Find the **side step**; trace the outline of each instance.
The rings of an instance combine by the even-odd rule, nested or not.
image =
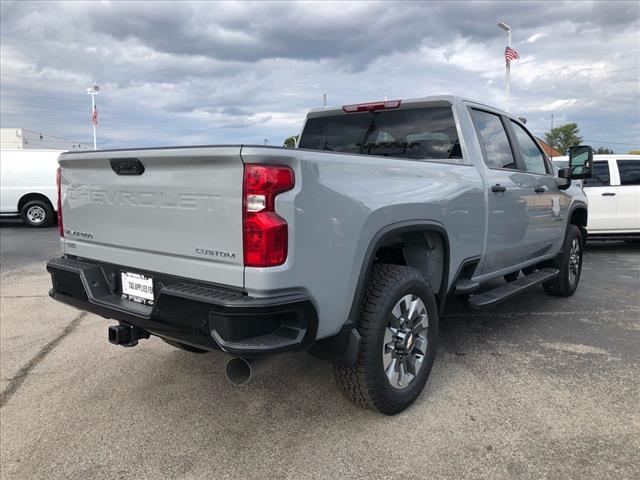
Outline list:
[[[454,294],[457,295],[461,295],[470,293],[480,287],[480,284],[469,279],[464,278],[457,281],[456,288]]]
[[[543,282],[553,279],[559,273],[559,269],[548,268],[544,268],[528,275],[522,277],[510,283],[505,284],[493,289],[471,297],[468,304],[471,308],[482,309],[486,309],[521,293]]]

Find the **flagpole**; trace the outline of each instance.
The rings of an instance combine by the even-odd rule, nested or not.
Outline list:
[[[510,64],[511,60],[507,59],[506,62],[505,90],[505,111],[509,112],[510,106],[510,75],[511,77]],[[511,49],[511,28],[507,32],[507,47]]]
[[[94,121],[95,109],[96,109],[95,100],[95,96],[100,90],[99,86],[94,84],[91,88],[87,88],[87,92],[91,97],[92,105],[91,116],[93,127],[93,136],[94,150],[97,150],[97,121]]]
[[[93,128],[93,136],[94,150],[97,150],[97,141],[96,122],[92,120]],[[94,115],[95,109],[95,94],[93,93],[91,94],[92,104],[92,116]]]
[[[509,112],[510,104],[510,60],[506,58],[505,54],[506,67],[505,78],[505,111]],[[507,48],[511,48],[511,36],[512,34],[510,26],[503,22],[499,22],[497,25],[507,33]]]

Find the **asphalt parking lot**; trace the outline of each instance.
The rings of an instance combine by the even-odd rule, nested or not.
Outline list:
[[[480,478],[495,479],[640,478],[640,244],[593,244],[587,251],[579,292],[568,300],[546,296],[541,288],[508,302],[487,313],[475,313],[453,300],[442,322],[441,347],[427,388],[414,406],[397,417],[386,417],[352,406],[334,386],[330,365],[305,354],[284,355],[267,362],[248,387],[234,388],[223,377],[224,353],[198,355],[177,350],[154,338],[134,348],[126,349],[108,344],[106,331],[110,321],[69,308],[48,298],[49,278],[43,263],[58,252],[57,229],[30,230],[13,221],[0,222],[1,259],[0,365],[1,375],[1,475],[2,479],[173,478],[257,478]]]

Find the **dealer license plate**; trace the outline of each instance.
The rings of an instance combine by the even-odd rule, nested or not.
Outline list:
[[[146,305],[154,305],[153,279],[137,273],[127,272],[121,272],[122,286],[122,298],[127,300]]]

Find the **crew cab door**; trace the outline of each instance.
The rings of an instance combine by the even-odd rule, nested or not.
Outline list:
[[[626,232],[640,232],[640,159],[620,159],[616,160],[616,164],[619,174],[620,186],[616,187],[618,200],[618,205],[617,226],[618,230]]]
[[[480,269],[480,274],[487,274],[503,270],[520,263],[530,256],[532,252],[528,252],[527,242],[532,226],[529,213],[529,189],[525,187],[527,183],[527,175],[517,168],[516,158],[502,117],[495,113],[473,108],[471,115],[481,146],[486,166],[485,173],[488,185],[487,201],[488,205],[486,250]]]
[[[615,160],[604,160],[593,162],[593,174],[591,178],[585,179],[583,181],[584,190],[588,199],[588,222],[587,229],[589,233],[608,232],[613,232],[617,229],[618,207],[618,198],[617,193],[619,182],[613,179],[611,173],[615,171]]]
[[[526,129],[523,125],[509,118],[508,125],[511,132],[511,137],[519,168],[527,173],[520,179],[520,186],[525,189],[530,223],[527,233],[527,252],[532,255],[530,259],[540,257],[559,249],[564,239],[564,221],[568,213],[569,197],[559,189],[554,176],[552,168],[538,143]]]

